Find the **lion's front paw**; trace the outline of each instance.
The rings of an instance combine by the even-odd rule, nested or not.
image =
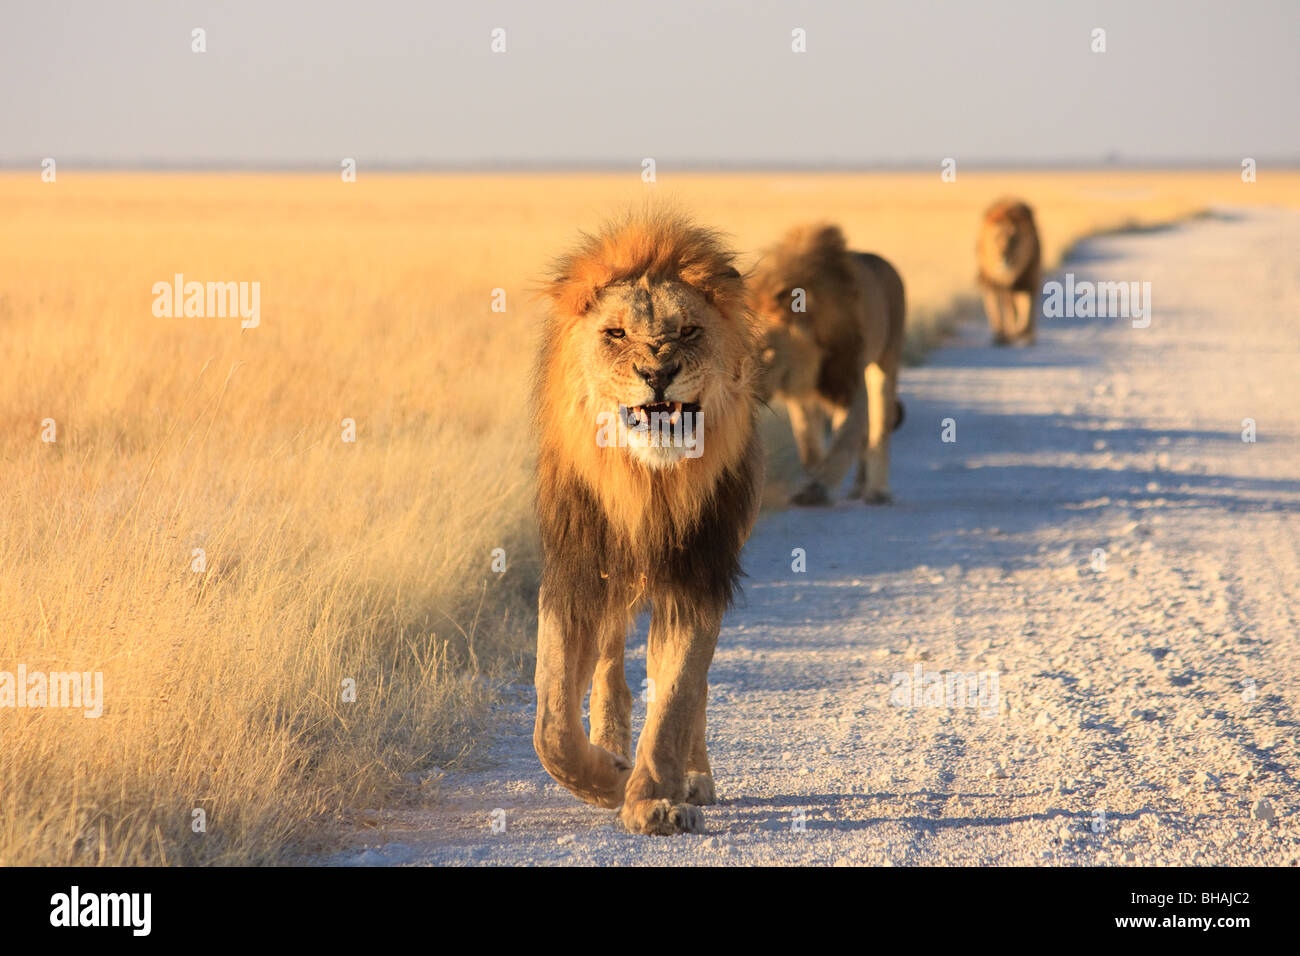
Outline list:
[[[792,496],[790,500],[792,505],[807,507],[820,507],[829,505],[831,500],[828,490],[819,482],[813,481]]]
[[[869,505],[882,505],[892,503],[893,497],[889,490],[876,490],[866,491],[863,498],[864,502]]]
[[[714,779],[710,773],[688,771],[686,775],[687,794],[685,799],[687,803],[698,806],[714,805],[717,801]]]
[[[649,835],[673,835],[681,833],[703,833],[703,814],[697,807],[686,804],[675,804],[666,799],[645,799],[625,804],[620,815],[625,826],[630,832]]]

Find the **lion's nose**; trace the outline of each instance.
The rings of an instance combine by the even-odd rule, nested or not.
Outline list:
[[[663,401],[665,397],[665,391],[679,372],[681,367],[679,363],[669,367],[646,370],[634,365],[634,370],[647,384],[654,392],[655,401]]]

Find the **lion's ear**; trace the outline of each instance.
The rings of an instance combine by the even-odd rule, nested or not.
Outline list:
[[[599,288],[589,277],[577,276],[566,272],[554,276],[544,284],[542,291],[560,313],[577,316],[585,314],[598,298]]]
[[[847,241],[841,229],[836,225],[827,223],[819,226],[813,236],[812,246],[822,254],[828,256],[843,255],[847,250]]]
[[[700,281],[692,281],[692,277],[684,272],[682,278],[702,291],[712,304],[731,303],[742,300],[745,294],[741,273],[734,266],[727,266],[720,271],[713,272]]]

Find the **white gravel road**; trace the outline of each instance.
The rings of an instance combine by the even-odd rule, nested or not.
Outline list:
[[[1151,282],[1152,322],[1141,330],[1123,318],[1046,320],[1032,349],[993,349],[979,324],[901,378],[908,419],[895,438],[895,505],[880,510],[845,502],[827,511],[785,511],[763,518],[747,549],[745,598],[726,620],[710,678],[710,745],[721,804],[706,809],[705,835],[647,839],[622,832],[614,812],[584,806],[546,776],[531,748],[532,688],[511,688],[479,769],[446,774],[435,808],[388,813],[381,828],[358,835],[356,848],[326,859],[332,864],[871,864],[1300,864],[1300,330],[1300,214],[1232,210],[1166,230],[1091,239],[1067,267],[1077,280]],[[896,676],[983,673],[985,700],[899,706]],[[629,652],[629,684],[636,690],[644,674],[644,633]],[[806,573],[790,570],[794,548],[807,551]],[[945,418],[956,422],[956,442],[940,440]],[[1241,440],[1246,418],[1256,422],[1257,442]]]

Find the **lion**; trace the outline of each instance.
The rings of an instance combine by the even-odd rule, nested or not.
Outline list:
[[[560,258],[544,290],[551,304],[543,332],[533,397],[539,441],[537,499],[543,554],[535,683],[538,699],[533,741],[543,766],[554,779],[587,803],[615,809],[630,832],[661,835],[702,831],[701,805],[717,802],[706,742],[707,676],[723,616],[737,592],[741,552],[758,512],[764,464],[757,426],[758,332],[732,252],[717,234],[672,211],[646,210],[609,225]],[[630,625],[645,607],[652,613],[647,650],[647,715],[633,761],[631,746],[631,696],[624,673],[624,644]],[[590,734],[583,732],[582,703],[590,684]]]
[[[751,282],[751,303],[764,329],[762,398],[779,397],[786,404],[807,483],[790,499],[796,505],[826,505],[855,457],[858,467],[850,495],[875,505],[890,502],[890,434],[901,424],[904,410],[897,398],[897,382],[902,353],[906,305],[903,281],[893,266],[879,255],[849,251],[842,231],[836,225],[822,223],[796,226],[762,256]],[[823,447],[828,419],[834,431],[828,448]]]
[[[1003,199],[994,203],[984,214],[977,242],[978,281],[983,291],[985,309],[996,345],[1006,345],[1021,341],[1031,345],[1036,338],[1037,300],[1041,283],[1041,254],[1039,237],[1032,210],[1026,203],[1015,199]]]

